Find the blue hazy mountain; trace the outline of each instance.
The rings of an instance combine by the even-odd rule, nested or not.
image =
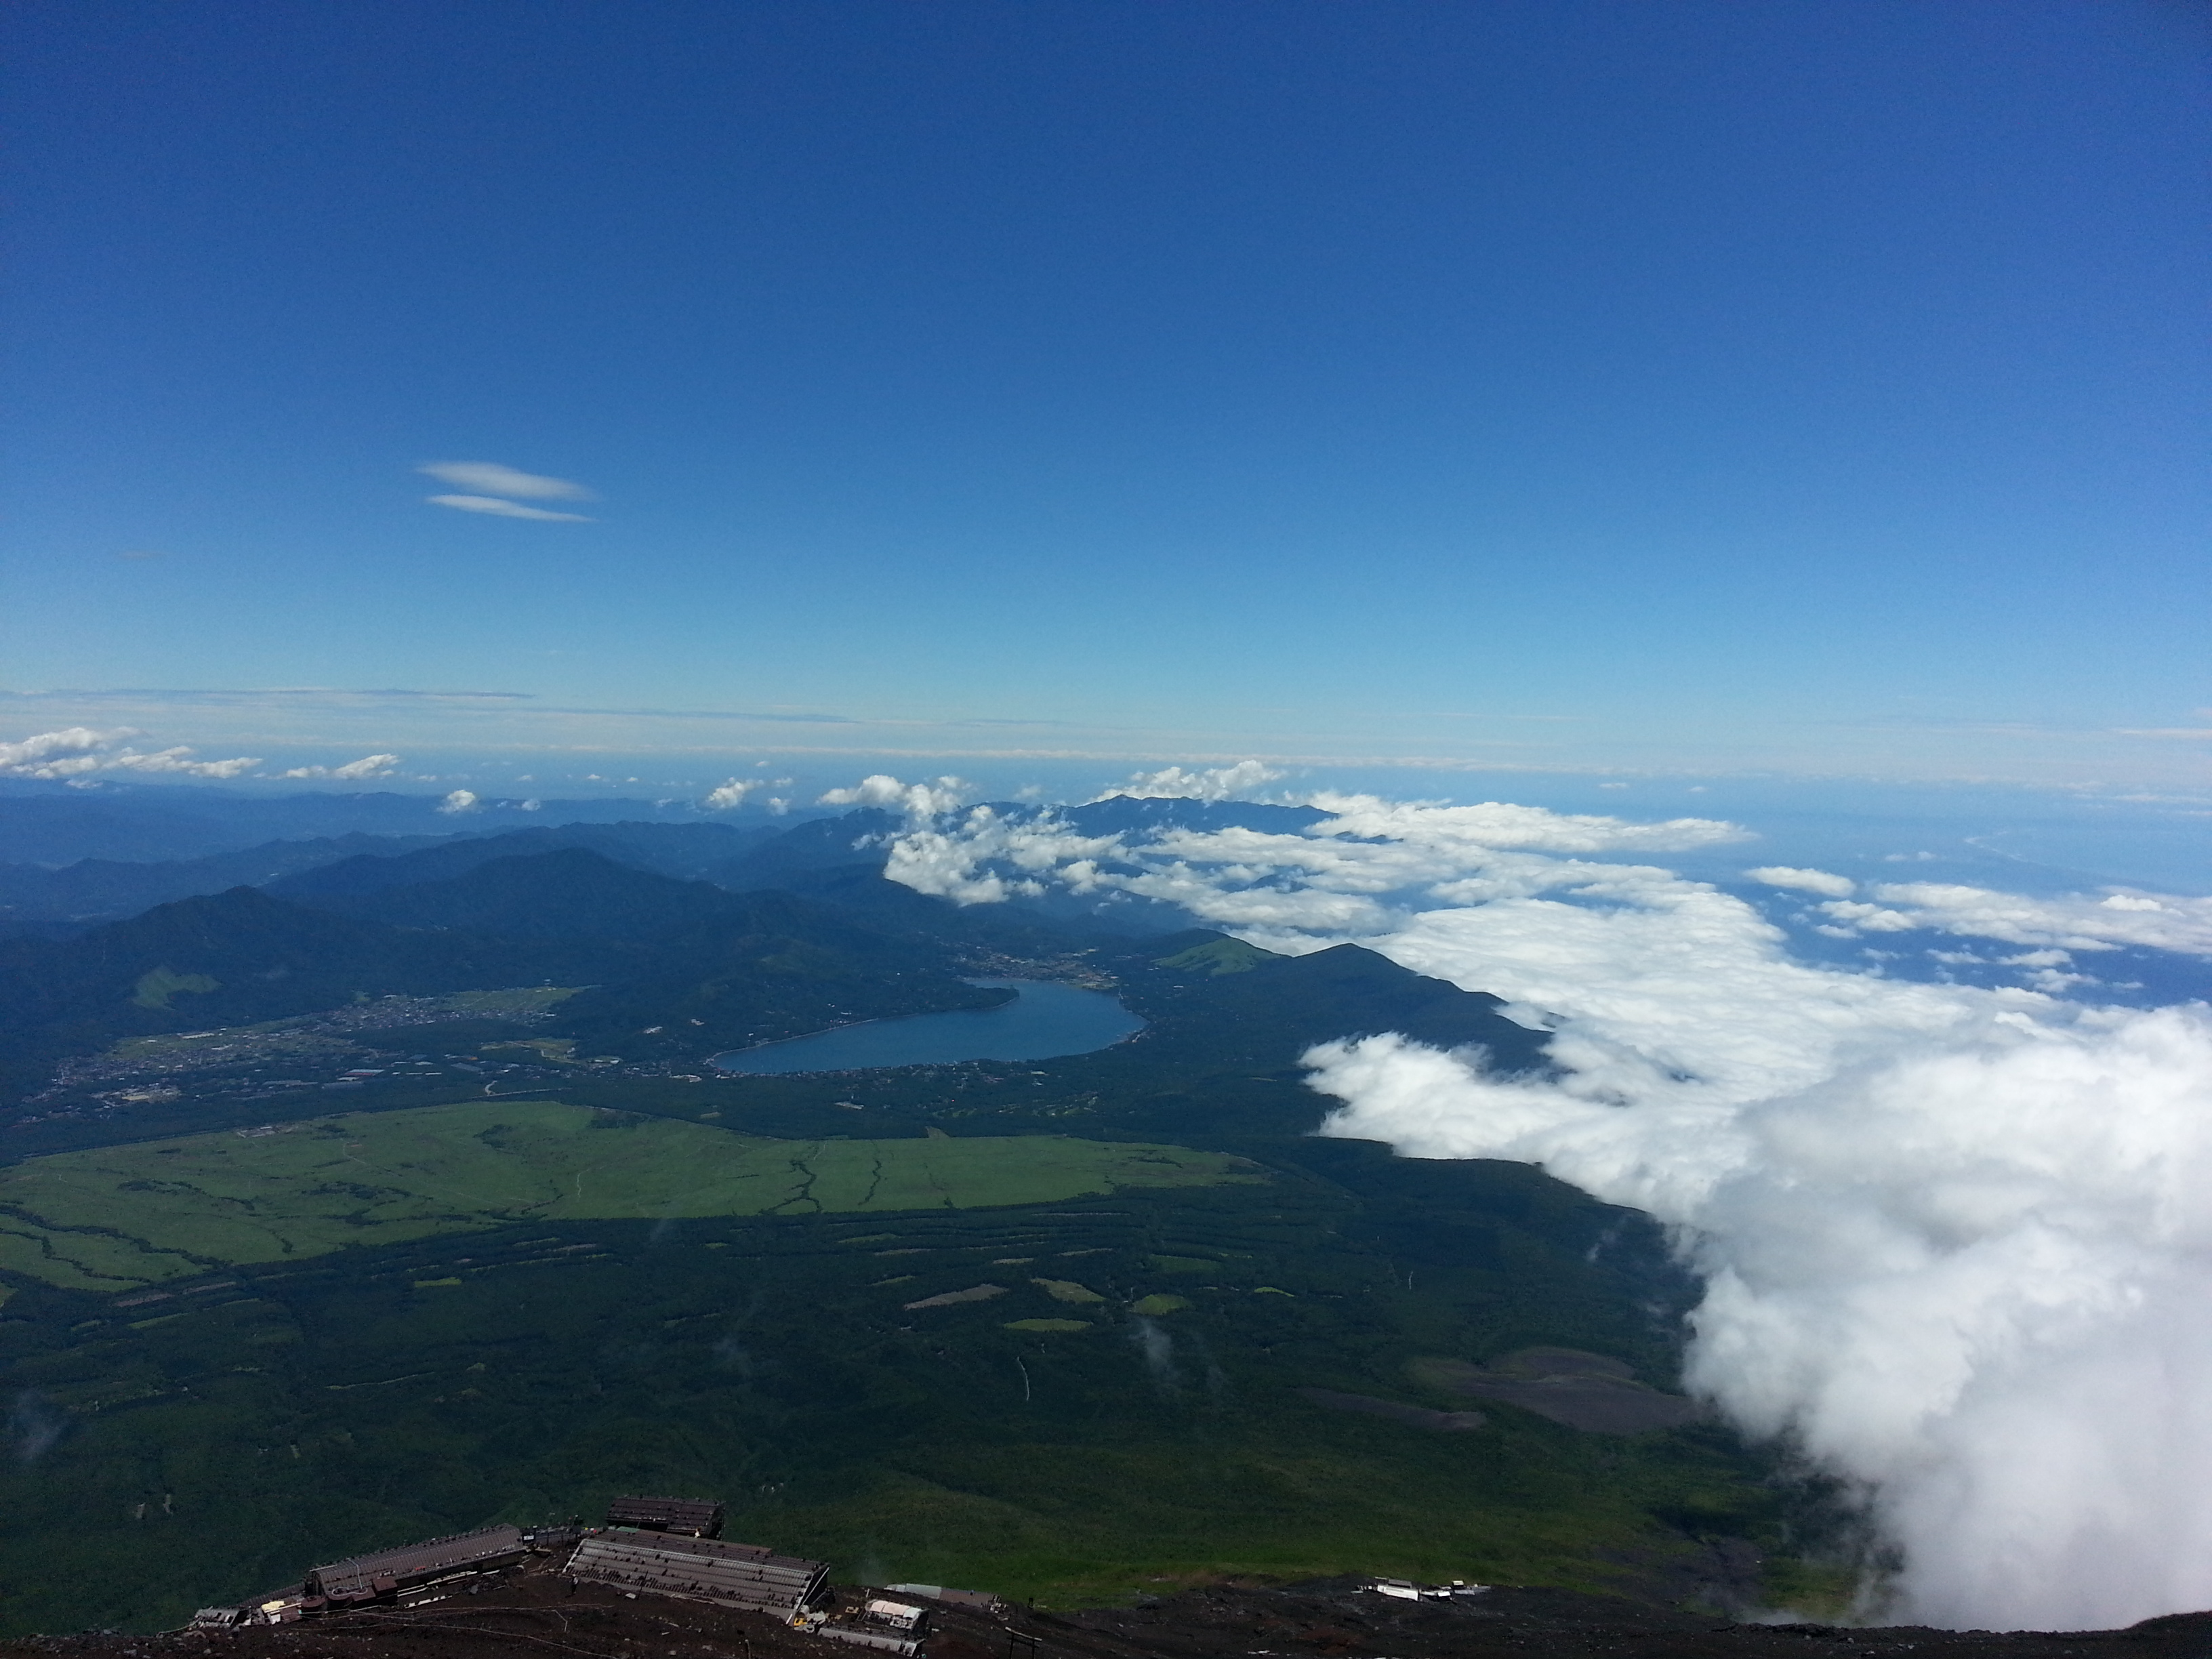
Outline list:
[[[451,931],[516,939],[641,940],[687,926],[736,921],[747,908],[744,898],[707,883],[685,880],[618,863],[592,849],[573,846],[541,851],[504,850],[504,837],[459,848],[430,849],[431,863],[421,853],[389,860],[356,860],[276,889],[276,896],[309,907],[404,928]],[[458,872],[444,878],[385,881],[363,888],[342,879],[327,885],[314,884],[316,875],[359,878],[365,864],[373,874],[434,875],[446,853],[488,851],[495,856],[464,862]]]
[[[31,923],[88,923],[125,918],[153,905],[244,885],[268,887],[280,896],[368,890],[453,876],[496,859],[561,848],[589,848],[625,865],[688,878],[782,832],[779,825],[738,827],[720,823],[625,823],[568,824],[485,834],[383,836],[356,832],[340,836],[276,842],[194,859],[149,862],[89,858],[56,868],[32,864],[0,865],[0,923],[25,933]]]
[[[413,849],[362,848],[343,860],[323,860],[272,884],[278,896],[307,898],[360,894],[454,878],[495,860],[568,848],[587,850],[620,865],[684,880],[699,878],[782,833],[779,827],[757,825],[742,829],[719,823],[656,823],[624,821],[609,824],[579,823],[512,830]]]
[[[144,861],[89,858],[56,868],[35,864],[0,865],[0,919],[13,921],[92,921],[125,918],[157,904],[240,886],[264,886],[301,871],[357,858],[384,859],[454,839],[448,836],[384,836],[355,833],[340,836],[271,842],[195,859]]]
[[[659,823],[699,825],[703,815],[694,803],[619,798],[528,800],[486,795],[461,814],[445,810],[443,798],[385,791],[309,791],[278,795],[254,795],[186,785],[145,786],[106,783],[94,791],[35,781],[0,780],[0,862],[58,866],[88,858],[151,861],[199,858],[271,842],[362,834],[384,836],[483,834],[564,823]],[[726,816],[747,824],[770,823],[764,811]]]
[[[83,923],[123,919],[157,904],[248,884],[293,897],[374,890],[453,877],[494,860],[560,848],[587,848],[621,863],[673,877],[709,879],[735,890],[794,887],[828,872],[855,867],[879,871],[902,818],[872,808],[804,821],[702,822],[693,811],[670,818],[648,802],[550,802],[532,814],[508,802],[489,817],[441,817],[424,798],[383,794],[270,798],[243,804],[214,791],[167,790],[122,793],[9,794],[0,818],[0,850],[17,856],[0,865],[0,927],[20,934],[27,923]],[[1314,808],[1114,797],[1059,812],[1085,836],[1243,827],[1291,834],[1326,816]],[[323,821],[357,825],[334,833],[220,847],[250,827]],[[993,810],[1018,822],[1048,809],[1001,803]],[[1147,913],[1149,927],[1175,926],[1172,916],[1122,904]],[[85,848],[100,849],[68,861],[45,856]],[[606,817],[609,806],[657,816]],[[1091,907],[1059,905],[1071,921]],[[221,850],[177,853],[210,842]],[[423,827],[409,833],[389,826],[403,822]]]

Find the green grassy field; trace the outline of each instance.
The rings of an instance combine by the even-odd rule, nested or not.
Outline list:
[[[1201,1186],[1258,1179],[1239,1158],[1184,1148],[1042,1136],[798,1141],[760,1139],[691,1123],[546,1102],[484,1102],[313,1120],[262,1133],[221,1133],[41,1158],[0,1173],[0,1266],[70,1290],[118,1290],[226,1267],[317,1256],[350,1245],[380,1245],[525,1222],[906,1211],[1035,1204],[1133,1188]]]

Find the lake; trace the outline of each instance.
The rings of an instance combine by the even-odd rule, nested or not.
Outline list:
[[[778,1075],[984,1060],[1022,1060],[1087,1053],[1110,1046],[1142,1029],[1145,1023],[1111,995],[1055,982],[1005,979],[978,979],[971,984],[1012,988],[1017,1000],[992,1009],[958,1011],[873,1021],[717,1055],[711,1063],[724,1072],[750,1075]]]

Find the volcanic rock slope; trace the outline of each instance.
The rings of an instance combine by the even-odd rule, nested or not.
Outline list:
[[[1228,1655],[1292,1659],[1531,1659],[1537,1656],[1607,1655],[1610,1659],[2198,1659],[2212,1639],[2212,1614],[2172,1615],[2119,1631],[2051,1633],[1743,1623],[1576,1592],[1502,1588],[1446,1601],[1394,1600],[1342,1577],[1272,1588],[1218,1584],[1147,1600],[1139,1606],[1055,1613],[1015,1605],[995,1613],[946,1606],[933,1608],[922,1659],[1212,1659]],[[583,1659],[824,1659],[855,1650],[796,1632],[769,1616],[566,1580],[552,1563],[412,1607],[330,1616],[307,1625],[131,1637],[112,1632],[0,1641],[0,1659],[503,1659],[549,1652]],[[853,1606],[872,1593],[862,1587],[840,1587],[838,1601]]]

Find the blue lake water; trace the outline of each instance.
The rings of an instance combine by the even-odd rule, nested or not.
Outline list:
[[[1031,1060],[1093,1052],[1141,1030],[1145,1023],[1111,995],[1054,982],[983,978],[970,983],[1013,988],[1018,994],[1015,1000],[988,1010],[958,1011],[878,1020],[717,1055],[712,1063],[724,1072],[751,1075],[777,1075],[984,1060]]]

